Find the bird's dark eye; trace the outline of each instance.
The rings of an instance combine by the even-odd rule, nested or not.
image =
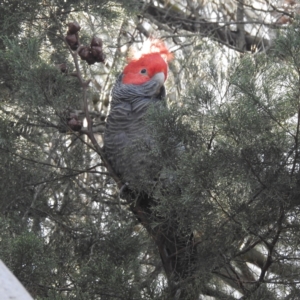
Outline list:
[[[142,69],[140,72],[143,74],[144,74],[148,71],[146,69]]]

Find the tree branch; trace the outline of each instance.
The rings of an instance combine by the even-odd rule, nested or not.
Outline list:
[[[151,2],[144,7],[144,17],[150,19],[154,18],[157,22],[168,25],[170,29],[176,30],[181,29],[191,32],[196,33],[204,37],[208,37],[235,50],[240,52],[251,51],[255,46],[258,51],[262,51],[270,47],[270,40],[246,34],[244,36],[244,41],[240,41],[241,37],[237,31],[230,30],[225,23],[225,26],[215,22],[210,22],[203,18],[200,20],[192,16],[188,16],[182,12],[170,6],[166,10],[164,7],[156,6]],[[243,50],[239,47],[242,42],[245,45]],[[240,20],[234,24],[245,24]],[[267,24],[271,26],[273,24]]]

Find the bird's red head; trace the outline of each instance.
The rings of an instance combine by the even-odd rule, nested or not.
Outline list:
[[[161,72],[164,73],[164,78],[166,81],[168,68],[167,61],[169,61],[173,58],[173,54],[169,52],[168,48],[165,45],[162,41],[158,40],[150,40],[150,45],[146,51],[144,50],[139,57],[134,57],[128,60],[129,61],[128,65],[124,69],[123,74],[122,83],[127,84],[135,84],[137,85],[145,83],[150,80],[156,74]]]

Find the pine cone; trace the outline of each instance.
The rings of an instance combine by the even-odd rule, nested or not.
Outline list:
[[[96,60],[91,51],[91,48],[87,46],[83,46],[79,49],[78,53],[82,60],[88,61],[87,62],[89,65],[91,64],[93,64],[97,61]]]
[[[75,34],[79,31],[80,31],[81,28],[78,22],[76,21],[72,21],[74,22],[71,22],[67,24],[68,26],[68,31],[67,33],[68,35]]]
[[[96,62],[104,62],[105,58],[104,54],[103,53],[102,48],[99,46],[92,46],[91,48],[91,52],[93,56],[94,57]]]
[[[95,57],[93,56],[91,52],[90,53],[87,59],[86,60],[89,65],[94,64],[96,61]]]
[[[79,46],[78,39],[78,35],[76,34],[67,34],[67,36],[65,38],[68,44],[72,50],[77,50],[78,46]]]
[[[78,53],[82,60],[86,60],[87,59],[89,55],[90,49],[88,46],[81,46],[78,51]]]
[[[91,46],[101,47],[102,49],[103,42],[102,44],[102,39],[96,36],[93,36],[92,40],[91,41]]]

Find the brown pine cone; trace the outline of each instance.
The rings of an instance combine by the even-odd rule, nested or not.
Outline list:
[[[81,28],[78,22],[76,21],[72,21],[74,22],[71,22],[67,24],[68,26],[68,30],[67,34],[74,34],[78,32],[78,30],[79,32]]]

